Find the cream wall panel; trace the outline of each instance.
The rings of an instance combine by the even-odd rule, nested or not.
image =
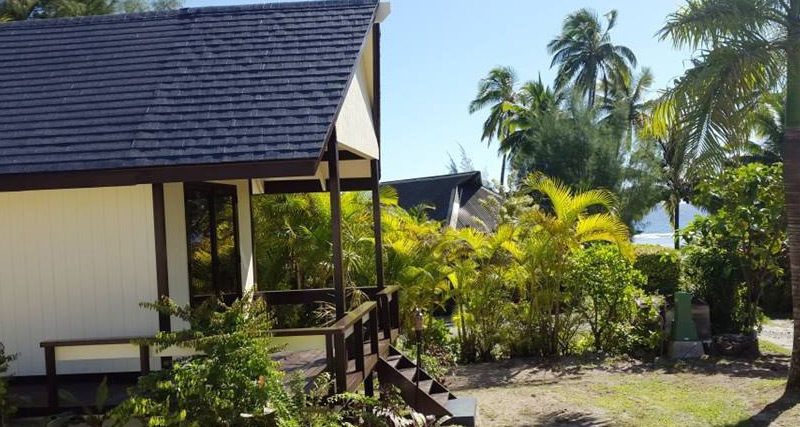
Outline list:
[[[142,301],[153,301],[156,296],[156,279],[151,186],[141,186],[0,193],[0,235],[5,236],[0,246],[0,341],[4,343],[9,353],[18,353],[20,358],[12,364],[12,373],[16,375],[40,375],[44,373],[43,352],[38,343],[45,340],[94,338],[153,334],[157,329],[157,314],[137,306]],[[124,361],[76,362],[58,363],[60,373],[96,371],[136,370],[138,361]]]
[[[349,87],[336,123],[336,136],[342,147],[372,159],[379,159],[379,149],[372,117],[373,91],[372,74],[372,35],[370,35],[361,58],[354,78]]]

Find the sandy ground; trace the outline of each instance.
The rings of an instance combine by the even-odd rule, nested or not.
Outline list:
[[[767,340],[788,350],[792,350],[793,328],[793,324],[791,319],[771,319],[762,328],[759,338]]]
[[[630,426],[673,425],[800,426],[800,396],[783,395],[783,386],[788,367],[788,357],[780,355],[767,355],[754,361],[705,359],[692,362],[657,361],[648,363],[628,360],[606,361],[566,360],[550,363],[534,359],[517,359],[459,367],[448,385],[457,396],[475,396],[479,402],[480,426],[592,426],[615,425]]]

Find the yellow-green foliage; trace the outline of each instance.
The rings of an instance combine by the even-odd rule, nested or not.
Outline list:
[[[646,277],[647,281],[643,288],[649,293],[657,293],[666,296],[672,295],[678,288],[680,280],[680,255],[679,251],[672,249],[654,245],[635,245],[636,260],[634,264],[635,268],[643,273]]]

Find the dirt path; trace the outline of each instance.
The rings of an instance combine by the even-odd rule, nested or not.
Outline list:
[[[478,398],[481,426],[592,426],[601,425],[643,426],[658,425],[663,426],[747,425],[800,426],[800,396],[783,396],[784,380],[788,365],[788,357],[780,355],[767,355],[754,361],[706,359],[692,362],[662,362],[648,363],[626,360],[607,361],[565,360],[555,364],[533,359],[518,359],[459,367],[448,385],[457,395],[474,396]]]
[[[771,319],[762,328],[759,338],[767,340],[775,344],[788,350],[792,350],[793,330],[793,324],[791,319]]]

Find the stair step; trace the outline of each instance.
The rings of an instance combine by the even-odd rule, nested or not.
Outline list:
[[[442,392],[438,393],[434,393],[429,395],[440,404],[440,405],[445,406],[450,399],[450,395],[451,396],[449,392]]]
[[[392,367],[396,367],[402,358],[402,356],[398,355],[392,355],[385,358],[386,362],[392,366]]]
[[[431,378],[426,380],[420,380],[419,385],[419,389],[424,392],[429,393],[434,382]]]
[[[446,402],[445,408],[451,415],[452,418],[445,424],[452,425],[460,425],[468,427],[474,427],[478,416],[478,410],[476,400],[470,396],[465,398],[457,398],[451,399]]]
[[[416,375],[417,368],[415,367],[411,368],[405,368],[397,370],[402,374],[402,375],[408,379],[413,381],[414,377],[415,373]]]

